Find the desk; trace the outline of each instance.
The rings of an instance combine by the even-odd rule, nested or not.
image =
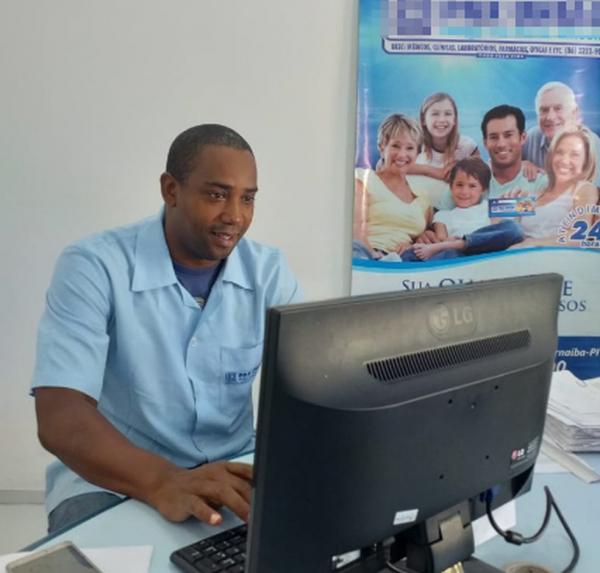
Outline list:
[[[172,563],[168,559],[172,551],[223,529],[228,529],[240,521],[230,513],[224,512],[224,522],[220,527],[214,528],[193,520],[180,524],[173,524],[166,521],[152,508],[134,500],[129,500],[106,511],[62,534],[40,544],[40,548],[68,539],[82,547],[95,547],[127,545],[154,545],[151,573],[180,572]],[[600,483],[588,485],[569,474],[536,474],[531,491],[517,499],[517,523],[516,530],[528,536],[537,531],[542,521],[545,505],[543,486],[548,485],[580,544],[581,554],[579,563],[575,571],[579,573],[597,573],[600,569]],[[499,568],[507,563],[517,561],[534,561],[560,571],[569,563],[572,555],[571,544],[557,518],[553,516],[546,532],[537,543],[518,547],[508,544],[499,538],[488,541],[479,547],[475,553],[478,557]],[[600,473],[600,454],[588,454],[582,457]]]

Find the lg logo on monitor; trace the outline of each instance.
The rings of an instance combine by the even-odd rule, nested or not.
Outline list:
[[[450,303],[439,303],[432,308],[428,315],[428,323],[431,333],[438,338],[468,334],[474,331],[476,326],[475,313],[473,307],[467,299],[463,301],[453,301]]]

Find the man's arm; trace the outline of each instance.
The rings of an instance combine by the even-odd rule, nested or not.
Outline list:
[[[222,518],[217,509],[225,505],[244,520],[248,520],[252,474],[252,466],[233,462],[220,462],[210,463],[191,470],[182,469],[157,455],[136,447],[111,425],[97,409],[95,400],[78,391],[65,388],[38,387],[34,390],[39,438],[42,445],[85,479],[101,487],[125,494],[153,506],[166,518],[172,521],[182,521],[191,516],[213,525],[221,522]]]

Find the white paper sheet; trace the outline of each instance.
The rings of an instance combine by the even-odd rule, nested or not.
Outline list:
[[[153,546],[129,546],[127,547],[89,548],[82,548],[81,551],[104,573],[148,573],[150,566],[153,550]],[[35,552],[36,551],[16,553],[0,556],[0,572],[6,573],[6,565],[10,562]]]

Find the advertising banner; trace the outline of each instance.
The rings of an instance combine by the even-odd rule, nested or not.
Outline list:
[[[600,377],[600,211],[598,189],[600,181],[600,41],[600,2],[494,1],[458,2],[395,0],[360,0],[357,131],[353,226],[352,294],[442,286],[493,278],[557,271],[565,277],[560,306],[557,370],[567,369],[583,380]]]

